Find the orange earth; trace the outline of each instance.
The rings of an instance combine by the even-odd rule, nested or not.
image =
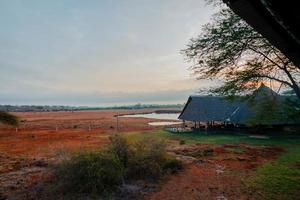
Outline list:
[[[128,134],[139,131],[147,132],[158,128],[150,125],[149,127],[148,122],[158,121],[154,119],[138,118],[119,118],[119,125],[117,131],[117,120],[115,115],[120,114],[152,112],[153,110],[148,109],[146,110],[113,110],[91,111],[65,112],[32,112],[14,113],[22,119],[21,125],[17,130],[11,127],[0,126],[0,199],[48,199],[43,196],[36,197],[38,194],[43,195],[40,191],[35,189],[34,192],[24,193],[24,191],[33,191],[29,188],[35,188],[41,182],[49,177],[49,163],[58,161],[66,152],[83,149],[92,149],[101,147],[108,143],[108,136],[114,133],[119,132]],[[168,147],[168,152],[182,160],[185,166],[183,170],[177,174],[166,177],[154,190],[138,197],[151,200],[170,199],[179,199],[183,200],[198,199],[216,199],[220,200],[231,199],[257,199],[257,193],[245,189],[245,179],[250,176],[253,169],[264,162],[275,158],[283,149],[272,147],[254,147],[243,144],[233,145],[213,145],[199,144],[197,145],[172,145]],[[208,150],[212,150],[213,154],[205,157],[197,157],[197,151]]]
[[[23,121],[17,131],[15,128],[4,126],[0,126],[0,152],[5,154],[32,157],[48,156],[53,154],[55,151],[63,149],[66,150],[82,148],[88,148],[99,147],[107,142],[106,137],[108,135],[117,132],[117,119],[114,115],[150,112],[154,110],[146,109],[148,110],[112,110],[90,111],[80,111],[72,112],[68,111],[58,112],[24,112],[14,113]],[[119,117],[119,121],[118,132],[146,131],[155,129],[155,127],[148,125],[148,122],[158,121],[154,119],[138,118],[125,118]]]

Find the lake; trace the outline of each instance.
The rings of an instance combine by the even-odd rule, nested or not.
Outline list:
[[[138,117],[145,118],[155,119],[172,120],[178,120],[179,113],[148,113],[146,114],[139,114],[125,115],[119,116],[122,117],[127,117],[140,118]]]
[[[119,117],[123,117],[138,118],[140,117],[143,118],[157,119],[164,120],[173,120],[168,122],[167,121],[163,121],[151,122],[147,123],[152,126],[164,126],[171,125],[180,124],[183,122],[179,122],[178,117],[180,113],[148,113],[146,114],[140,114],[124,115]],[[172,121],[174,120],[177,120],[177,122]]]

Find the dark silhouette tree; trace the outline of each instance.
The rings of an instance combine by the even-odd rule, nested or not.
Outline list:
[[[281,86],[292,89],[298,98],[300,99],[299,77],[300,73],[300,67],[295,65],[284,55],[270,43],[230,9],[226,8],[222,8],[214,17],[212,22],[207,24],[203,27],[202,32],[198,37],[192,38],[186,49],[181,51],[192,64],[191,68],[198,79],[210,79],[219,78],[224,80],[224,84],[210,90],[210,92],[214,92],[223,95],[229,96],[253,91],[259,84],[267,81],[276,82]]]

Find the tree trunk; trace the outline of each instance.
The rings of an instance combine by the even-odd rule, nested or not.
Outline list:
[[[299,86],[296,81],[295,81],[293,77],[290,73],[286,68],[285,66],[284,70],[290,80],[292,84],[292,86],[291,86],[295,93],[298,99],[300,100],[300,90]]]
[[[292,90],[293,89],[296,94],[296,95],[300,101],[300,89],[298,85],[294,86],[293,84]]]

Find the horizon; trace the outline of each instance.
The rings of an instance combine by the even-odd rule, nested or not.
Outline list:
[[[79,107],[88,108],[102,108],[121,107],[133,107],[138,105],[145,106],[180,106],[185,104],[186,102],[179,103],[173,102],[168,102],[170,103],[164,102],[160,102],[152,103],[148,102],[140,103],[131,102],[125,103],[119,102],[121,103],[112,103],[102,104],[79,105],[81,104],[76,105],[58,104],[0,104],[0,108],[2,106],[14,106],[18,107],[27,106],[35,106],[33,107],[41,106],[58,107],[62,106],[63,107],[72,107],[81,108]]]
[[[169,1],[137,1],[133,0],[125,2],[92,1],[86,2],[63,0],[65,1],[23,1],[16,0],[12,1],[0,1],[0,8],[2,29],[0,31],[0,81],[0,104],[23,105],[35,104],[40,105],[92,105],[115,104],[120,105],[132,103],[170,103],[184,103],[189,96],[198,92],[199,88],[210,87],[216,83],[212,81],[196,81],[187,68],[191,65],[184,61],[184,57],[180,54],[180,50],[185,48],[189,40],[199,34],[202,26],[208,22],[217,9],[212,6],[206,5],[205,1],[190,0],[183,2],[179,0]]]

